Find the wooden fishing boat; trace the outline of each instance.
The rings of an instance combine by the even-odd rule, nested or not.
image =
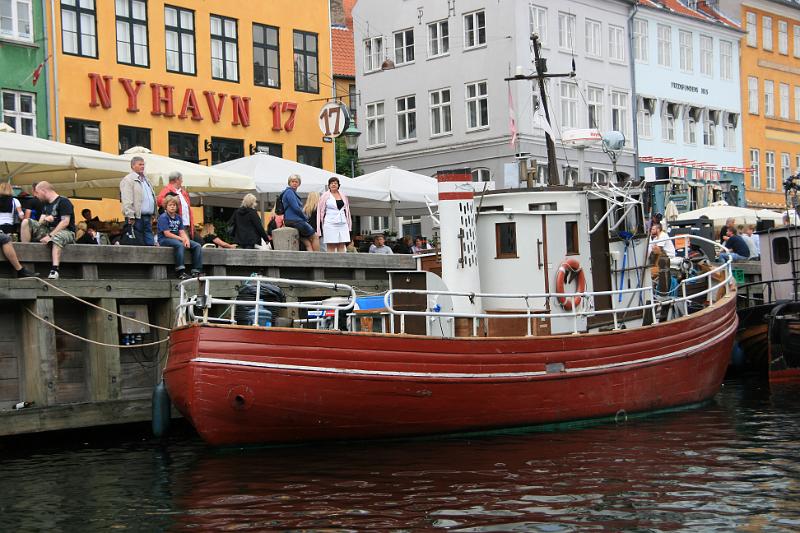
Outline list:
[[[173,403],[207,442],[217,445],[395,437],[471,431],[615,417],[694,404],[713,398],[722,383],[736,331],[736,295],[729,264],[711,265],[659,287],[670,272],[658,272],[659,284],[652,284],[645,257],[647,246],[636,192],[615,187],[532,191],[500,191],[484,197],[476,209],[469,171],[440,172],[439,211],[442,228],[442,277],[423,271],[393,273],[382,310],[374,312],[380,331],[360,331],[355,288],[337,283],[263,278],[205,277],[181,283],[180,325],[173,330],[164,378]],[[263,286],[308,286],[346,293],[340,300],[305,302],[260,301]],[[333,330],[275,326],[259,320],[258,315],[310,310],[330,310]],[[243,325],[230,306],[250,306],[254,325]],[[253,301],[238,300],[233,284],[256,286]],[[339,330],[346,315],[349,331]],[[626,238],[614,238],[624,225]]]

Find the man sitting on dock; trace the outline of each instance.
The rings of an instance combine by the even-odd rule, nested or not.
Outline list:
[[[63,248],[67,245],[75,242],[74,208],[70,200],[57,194],[50,183],[43,181],[37,184],[34,193],[39,199],[45,203],[42,215],[39,221],[28,219],[23,220],[21,224],[21,242],[39,242],[43,244],[52,244],[52,267],[48,279],[59,279],[59,265]]]
[[[734,261],[745,260],[749,258],[749,249],[746,243],[738,233],[736,227],[727,227],[726,240],[724,245],[729,251],[728,253],[722,252],[719,257],[720,261],[725,262],[729,257]]]
[[[37,277],[40,275],[22,266],[13,247],[12,240],[10,235],[0,231],[0,247],[4,256],[15,270],[18,278]]]

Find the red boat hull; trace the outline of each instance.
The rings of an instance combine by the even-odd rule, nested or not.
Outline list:
[[[735,298],[728,296],[715,306],[671,322],[641,328],[604,333],[539,337],[441,339],[429,337],[237,326],[186,326],[173,331],[165,379],[172,401],[208,443],[215,444],[276,443],[333,439],[379,438],[481,430],[579,420],[677,407],[709,399],[718,391],[727,367],[737,326]]]

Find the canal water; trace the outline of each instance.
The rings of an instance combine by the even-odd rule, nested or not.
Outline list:
[[[150,438],[144,429],[43,436],[22,441],[0,441],[0,531],[55,531],[364,530],[541,531],[625,530],[646,531],[800,531],[800,389],[771,392],[764,381],[728,381],[713,402],[697,409],[558,432],[529,432],[407,441],[332,444],[277,448],[219,450],[205,446],[188,427],[180,428],[162,443]]]

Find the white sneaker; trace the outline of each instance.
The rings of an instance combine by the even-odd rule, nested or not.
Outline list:
[[[48,276],[48,279],[55,280],[59,279],[59,271],[53,270],[51,270]]]

